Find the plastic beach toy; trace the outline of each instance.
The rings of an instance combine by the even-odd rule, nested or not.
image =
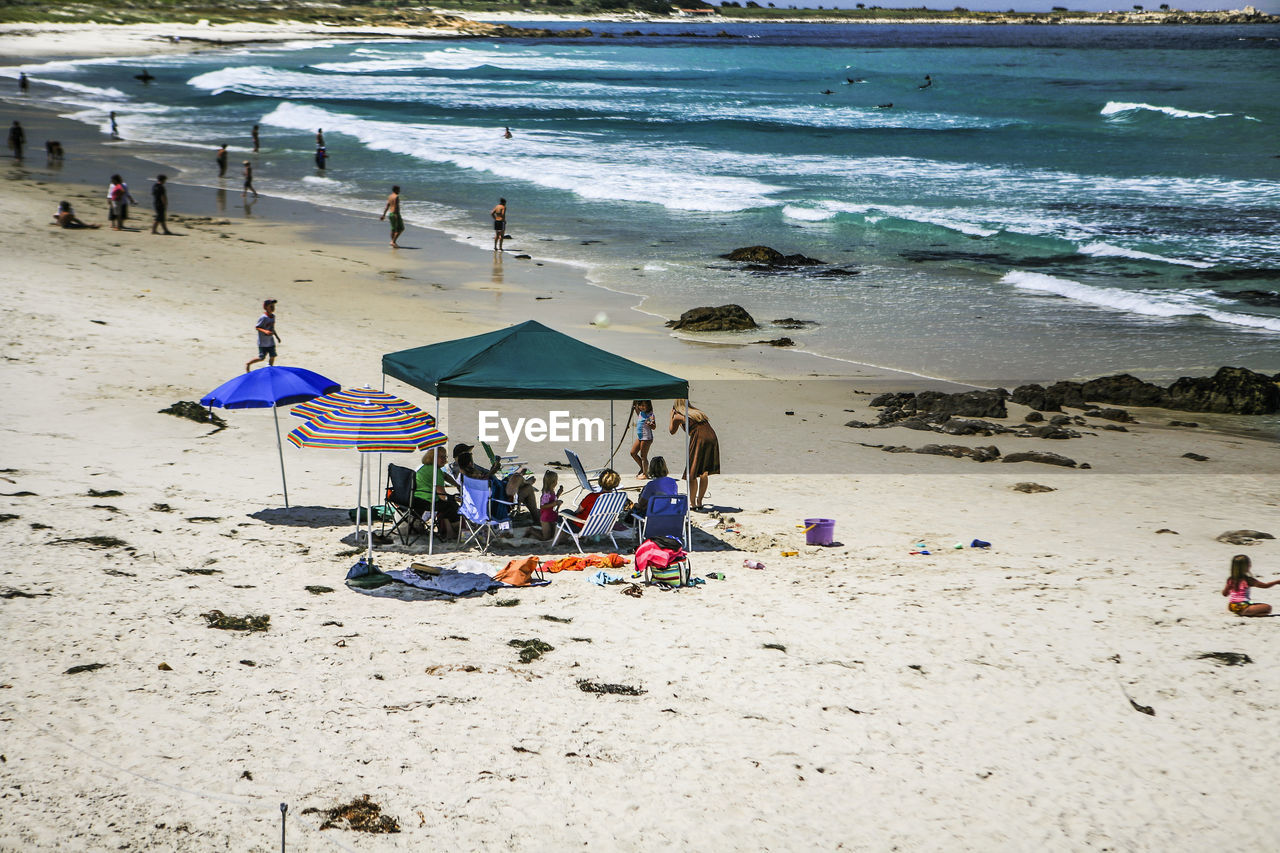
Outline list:
[[[799,552],[795,551],[781,551],[780,554],[784,557],[791,557],[798,556]]]
[[[978,539],[974,539],[970,544],[969,548],[983,548],[983,549],[991,547],[991,543]]]

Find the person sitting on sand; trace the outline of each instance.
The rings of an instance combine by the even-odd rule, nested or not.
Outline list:
[[[549,470],[544,473],[541,496],[539,502],[539,526],[530,527],[525,536],[545,541],[552,539],[559,517],[558,512],[562,502],[563,486],[558,486],[558,473]]]
[[[96,229],[101,226],[97,224],[88,224],[81,221],[74,213],[70,202],[66,201],[61,201],[58,206],[57,212],[52,216],[59,227],[69,229]]]
[[[673,478],[669,476],[669,469],[663,457],[657,456],[650,461],[648,470],[649,480],[641,491],[632,514],[641,517],[645,517],[650,499],[656,496],[674,496],[678,494],[679,488],[678,482]]]
[[[648,459],[649,450],[653,442],[653,430],[656,425],[656,420],[653,413],[652,402],[648,400],[635,400],[633,404],[633,412],[636,417],[636,438],[630,450],[630,455],[640,468],[636,479],[645,479],[647,475]]]
[[[1270,588],[1280,583],[1280,579],[1267,583],[1260,582],[1250,575],[1251,561],[1249,556],[1241,554],[1232,558],[1229,576],[1221,594],[1229,597],[1228,610],[1238,616],[1258,617],[1269,616],[1272,611],[1271,605],[1264,603],[1255,603],[1250,601],[1250,587]]]
[[[600,487],[600,491],[591,493],[585,496],[579,505],[572,514],[578,518],[584,520],[589,516],[591,509],[600,495],[616,490],[622,481],[620,475],[612,469],[604,469],[600,474],[598,482]]]
[[[437,447],[423,455],[422,464],[416,472],[411,508],[415,516],[421,518],[432,511],[432,492],[435,494],[434,509],[438,533],[446,539],[453,539],[459,516],[459,506],[457,497],[445,491],[445,487],[456,485],[444,469],[446,458],[444,448]]]

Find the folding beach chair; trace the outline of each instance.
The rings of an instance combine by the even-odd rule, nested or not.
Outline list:
[[[688,495],[656,495],[649,498],[644,518],[638,517],[637,541],[665,535],[679,538],[682,542],[686,541],[685,523],[688,512]]]
[[[565,453],[571,467],[580,484],[580,488],[586,492],[599,492],[601,489],[598,484],[593,484],[590,474],[598,475],[605,468],[586,470],[577,454],[566,448]]]
[[[391,510],[393,523],[388,531],[385,517],[382,526],[382,535],[398,535],[403,545],[409,545],[420,536],[421,532],[414,530],[414,522],[420,520],[429,524],[429,511],[420,519],[412,512],[412,503],[416,482],[416,474],[414,470],[389,463],[387,471],[387,482],[385,492],[385,505]]]
[[[490,502],[509,505],[512,503],[493,498],[490,480],[476,479],[460,475],[462,501],[460,511],[459,542],[465,545],[474,541],[483,551],[487,550],[492,541],[494,529],[509,529],[511,523],[506,520],[495,520],[491,515]],[[470,533],[464,542],[463,536],[469,529]]]
[[[624,509],[627,499],[625,493],[617,491],[600,494],[592,506],[588,517],[584,520],[570,513],[560,512],[561,520],[551,544],[554,548],[562,533],[568,533],[573,539],[580,553],[584,553],[581,544],[583,539],[596,538],[607,534],[612,542],[615,550],[619,547],[614,536],[614,527]]]
[[[491,466],[499,463],[498,477],[505,478],[525,467],[525,463],[519,461],[518,457],[513,455],[497,455],[489,443],[481,441],[480,445],[488,458]]]

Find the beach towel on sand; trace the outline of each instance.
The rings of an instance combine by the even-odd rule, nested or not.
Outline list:
[[[484,593],[494,589],[502,588],[507,585],[484,573],[458,572],[451,569],[444,569],[437,575],[421,575],[411,570],[393,570],[385,573],[395,580],[422,589],[454,596],[463,596]]]
[[[542,563],[541,570],[552,574],[563,571],[581,571],[587,568],[619,568],[628,564],[629,560],[615,553],[605,554],[593,554],[585,556],[568,556]]]
[[[537,557],[526,557],[511,560],[505,567],[494,575],[494,579],[512,587],[539,586],[547,585],[551,581],[534,579],[534,575],[539,569],[539,561]]]

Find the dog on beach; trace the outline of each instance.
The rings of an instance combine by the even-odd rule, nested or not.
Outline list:
[[[50,162],[59,162],[63,160],[63,149],[60,141],[46,140],[45,147],[47,157]]]

